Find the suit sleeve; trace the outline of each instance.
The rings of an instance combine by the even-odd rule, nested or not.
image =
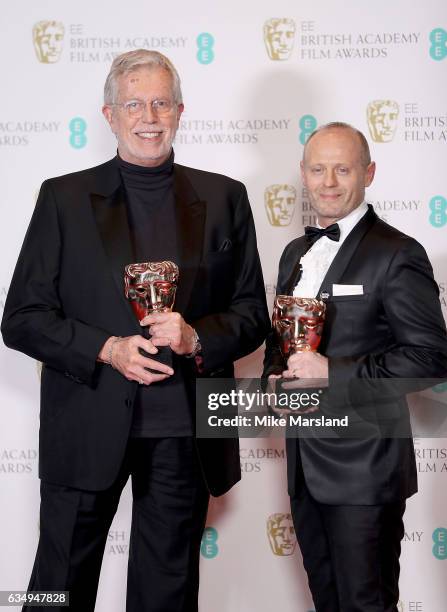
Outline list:
[[[217,369],[252,352],[261,345],[269,329],[269,320],[262,272],[257,247],[254,223],[245,187],[241,184],[241,192],[234,211],[233,246],[235,251],[234,262],[235,284],[230,306],[225,312],[211,314],[201,318],[193,323],[201,341],[203,356],[203,365],[205,372]]]
[[[388,268],[383,286],[382,302],[390,330],[390,341],[387,348],[381,352],[355,357],[329,358],[329,380],[338,386],[354,378],[369,379],[390,378],[407,379],[442,378],[447,377],[447,342],[446,329],[440,305],[438,288],[434,280],[432,267],[422,246],[414,240],[410,239],[394,255]]]
[[[110,334],[103,330],[88,325],[81,321],[65,316],[58,290],[61,250],[63,238],[59,222],[56,199],[51,184],[47,180],[42,186],[33,216],[29,225],[13,276],[5,305],[1,328],[4,342],[9,347],[22,352],[64,373],[77,382],[92,383],[98,353]]]

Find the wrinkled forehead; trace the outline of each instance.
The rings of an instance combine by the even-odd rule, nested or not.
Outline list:
[[[157,64],[144,64],[136,66],[117,75],[116,82],[117,94],[133,92],[138,93],[141,88],[146,93],[146,89],[154,89],[159,96],[161,92],[167,95],[172,94],[174,85],[172,76],[166,68]]]

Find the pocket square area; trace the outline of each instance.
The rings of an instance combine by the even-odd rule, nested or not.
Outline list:
[[[337,284],[333,284],[332,293],[333,296],[361,295],[364,293],[363,289],[363,285],[359,285]]]
[[[218,252],[226,251],[232,248],[232,242],[230,239],[226,238],[219,247]]]

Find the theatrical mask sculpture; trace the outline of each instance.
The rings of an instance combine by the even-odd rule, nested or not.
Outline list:
[[[170,312],[173,308],[179,275],[178,266],[169,260],[161,262],[154,262],[134,263],[126,266],[124,275],[125,295],[129,301],[136,317],[140,321],[147,315],[158,312]],[[158,347],[159,352],[155,356],[150,354],[150,357],[167,364],[172,365],[172,352],[170,347]],[[143,335],[150,339],[150,335],[147,327],[143,327]]]

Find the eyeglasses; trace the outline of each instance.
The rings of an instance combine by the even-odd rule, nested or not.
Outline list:
[[[136,100],[130,100],[123,103],[114,103],[109,106],[117,106],[123,108],[129,116],[136,117],[141,117],[145,109],[147,104],[149,104],[153,113],[160,117],[168,114],[171,112],[175,105],[174,101],[166,99],[158,98],[151,101]]]

